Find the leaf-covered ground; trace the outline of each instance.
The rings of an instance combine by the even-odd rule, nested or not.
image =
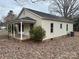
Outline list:
[[[76,33],[75,37],[68,37],[62,38],[51,40],[45,41],[41,43],[35,43],[31,41],[21,42],[11,39],[9,39],[5,36],[0,36],[0,59],[79,59],[79,33]]]

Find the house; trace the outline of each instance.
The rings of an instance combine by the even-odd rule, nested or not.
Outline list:
[[[44,39],[42,40],[47,40],[48,39],[57,37],[66,35],[71,32],[73,31],[73,22],[69,20],[62,17],[60,17],[53,15],[49,14],[34,10],[26,8],[23,8],[19,15],[18,14],[18,19],[14,20],[11,20],[7,22],[8,31],[9,29],[10,31],[10,36],[14,38],[16,38],[20,40],[23,40],[31,38],[30,37],[30,33],[28,32],[32,29],[31,28],[38,26],[40,26],[46,31],[46,35]]]

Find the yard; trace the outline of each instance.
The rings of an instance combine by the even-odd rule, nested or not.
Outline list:
[[[62,38],[61,40],[61,38],[53,40],[45,41],[41,43],[35,43],[30,41],[22,42],[17,41],[12,39],[8,39],[6,35],[2,35],[1,31],[0,34],[1,32],[0,39],[0,59],[79,59],[79,33],[77,32],[76,31],[75,37],[70,37]]]

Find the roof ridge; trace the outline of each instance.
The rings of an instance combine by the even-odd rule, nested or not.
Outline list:
[[[23,8],[31,11],[34,11],[45,14],[58,17],[60,16],[52,15],[52,14],[40,11],[29,8]]]
[[[24,10],[27,11],[27,10],[36,14],[40,16],[41,18],[42,16],[42,20],[46,20],[57,21],[65,22],[74,23],[68,19],[67,19],[54,15],[43,12],[31,9],[27,8],[23,8],[18,17],[20,16],[20,15]]]

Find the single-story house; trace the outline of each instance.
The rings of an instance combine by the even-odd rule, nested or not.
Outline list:
[[[17,18],[19,19],[8,21],[7,24],[8,30],[11,31],[10,36],[11,36],[17,39],[22,40],[29,39],[30,37],[30,33],[28,32],[32,29],[31,28],[38,26],[40,26],[46,31],[46,35],[44,39],[42,40],[45,40],[57,37],[66,35],[71,32],[73,31],[73,21],[71,21],[62,17],[60,17],[46,13],[34,10],[26,8],[23,8],[21,12],[20,13]],[[16,29],[13,28],[16,27]]]

